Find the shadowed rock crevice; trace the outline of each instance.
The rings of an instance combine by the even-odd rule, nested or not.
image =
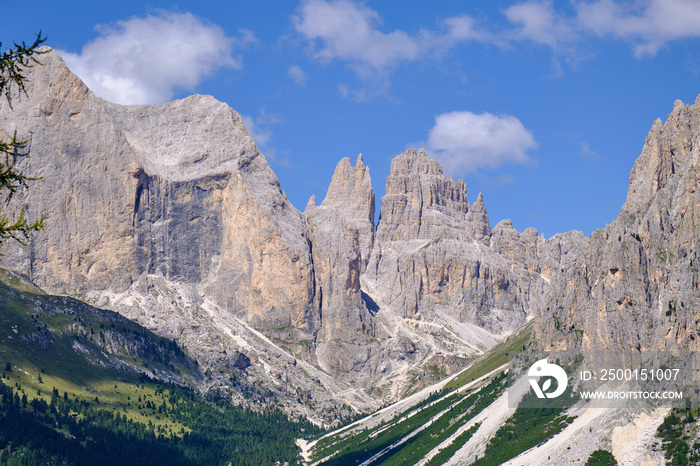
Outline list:
[[[149,178],[143,169],[138,169],[133,176],[138,180],[137,183],[134,204],[134,222],[131,223],[135,223],[135,219],[138,213],[140,207],[141,197],[144,188],[147,188]]]
[[[368,311],[374,316],[376,315],[379,310],[378,304],[372,299],[373,298],[363,291],[361,291],[361,297]]]

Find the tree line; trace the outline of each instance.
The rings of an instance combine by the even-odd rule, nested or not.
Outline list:
[[[297,461],[298,453],[294,439],[320,433],[319,429],[306,420],[293,420],[277,409],[258,412],[224,403],[217,404],[203,399],[191,390],[173,385],[160,385],[156,392],[160,401],[151,403],[149,408],[164,418],[187,427],[176,433],[152,423],[137,422],[121,413],[111,411],[101,406],[98,399],[86,400],[60,393],[54,388],[49,403],[41,398],[28,399],[18,386],[12,387],[0,382],[0,465],[91,465],[97,463],[107,465],[154,465],[161,464],[184,465],[221,465],[226,464],[258,466]]]

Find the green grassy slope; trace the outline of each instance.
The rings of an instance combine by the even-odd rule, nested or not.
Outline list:
[[[522,352],[530,340],[531,334],[534,324],[534,320],[531,320],[504,340],[498,343],[478,359],[449,382],[445,385],[445,390],[453,390],[473,381],[509,362],[510,358]]]
[[[113,312],[95,308],[73,298],[47,295],[18,275],[0,269],[0,465],[95,464],[214,464],[265,465],[295,460],[298,452],[293,439],[319,431],[307,421],[292,420],[279,411],[256,412],[236,407],[211,395],[206,400],[193,389],[203,378],[197,366],[174,342],[156,335],[137,324]]]
[[[492,375],[472,389],[465,389],[466,385],[492,372],[507,363],[512,356],[523,351],[529,340],[534,323],[530,322],[490,350],[464,370],[447,382],[441,390],[398,413],[390,420],[366,429],[342,429],[318,440],[311,451],[313,461],[324,460],[322,464],[332,465],[355,464],[376,457],[371,464],[394,465],[415,464],[428,453],[463,427],[467,430],[455,438],[454,445],[430,464],[438,464],[449,459],[448,453],[456,451],[455,447],[463,445],[477,429],[468,427],[472,419],[504,392],[508,380],[503,373]]]
[[[12,384],[19,383],[32,392],[50,392],[53,387],[80,396],[93,398],[97,396],[121,408],[127,406],[126,393],[131,393],[131,386],[139,380],[139,374],[158,375],[163,378],[193,385],[201,376],[194,361],[190,360],[174,342],[161,338],[137,324],[113,312],[95,308],[73,298],[47,295],[28,283],[3,271],[0,284],[0,370],[9,363],[13,370],[5,375]]]

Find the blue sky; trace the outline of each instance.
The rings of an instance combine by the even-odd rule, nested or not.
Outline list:
[[[379,202],[392,157],[410,147],[424,147],[443,164],[446,174],[465,179],[470,203],[482,191],[492,225],[509,217],[520,231],[532,226],[549,237],[558,232],[579,229],[587,235],[613,220],[625,199],[630,170],[656,117],[665,120],[676,99],[692,104],[700,92],[700,0],[462,1],[404,2],[339,0],[276,1],[116,2],[0,0],[0,13],[4,19],[0,37],[4,48],[14,41],[31,41],[39,29],[48,37],[47,44],[60,51],[69,65],[98,95],[119,103],[158,103],[195,93],[210,94],[236,109],[244,118],[293,204],[302,211],[311,195],[322,201],[337,161],[363,153]]]

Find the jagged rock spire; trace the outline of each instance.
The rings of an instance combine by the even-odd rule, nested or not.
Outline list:
[[[374,234],[374,195],[368,170],[359,154],[355,168],[348,157],[343,158],[337,165],[325,198],[319,207],[310,201],[305,211],[314,264],[315,282],[315,305],[321,318],[317,339],[317,353],[319,365],[331,373],[347,371],[363,361],[356,360],[359,356],[352,345],[348,346],[337,342],[352,342],[365,345],[374,334],[374,323],[362,297],[360,286],[360,277],[365,267],[373,244]]]
[[[467,230],[471,236],[479,242],[487,246],[490,244],[491,228],[490,229],[489,219],[483,199],[483,194],[479,193],[478,197],[469,210],[467,214]]]
[[[385,241],[407,240],[420,238],[459,237],[464,229],[465,216],[469,208],[467,203],[466,184],[461,180],[455,181],[444,176],[442,167],[422,149],[417,152],[413,149],[409,149],[394,158],[391,163],[390,174],[386,181],[386,193],[381,202],[381,219],[378,228],[378,240]]]
[[[373,224],[375,209],[375,197],[372,187],[369,169],[363,164],[362,154],[359,154],[355,167],[352,167],[350,158],[344,157],[337,165],[329,186],[326,196],[321,205],[338,209],[342,209],[345,214],[356,220],[368,220]]]

